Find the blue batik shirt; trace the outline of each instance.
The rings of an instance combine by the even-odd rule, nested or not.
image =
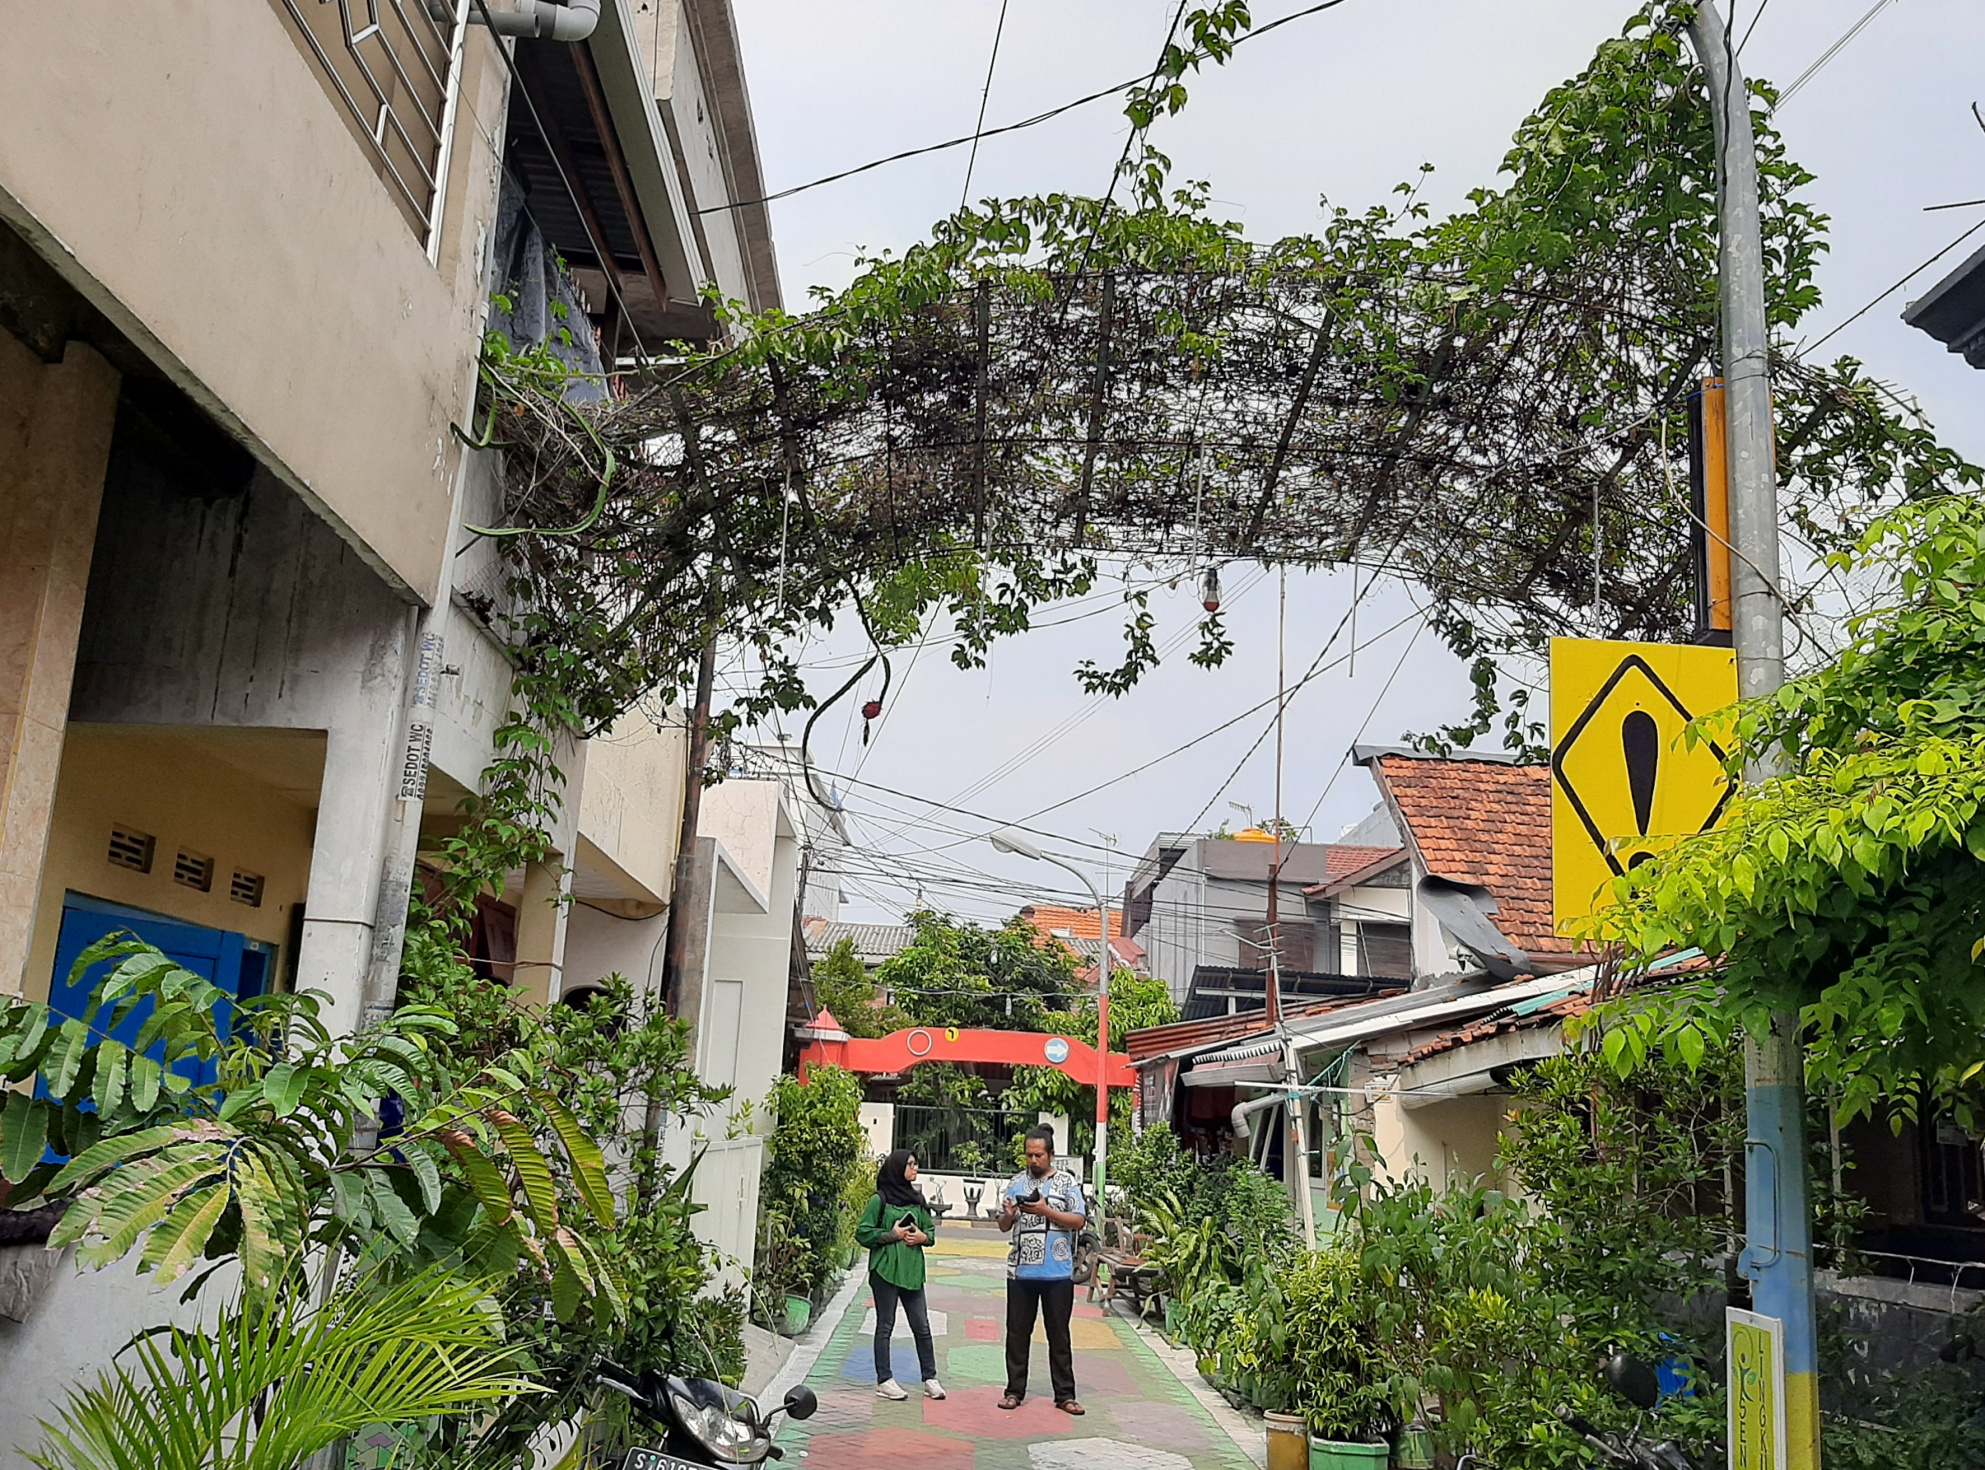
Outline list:
[[[1044,1216],[1019,1214],[1009,1247],[1008,1278],[1026,1280],[1067,1280],[1073,1277],[1075,1231],[1053,1226]],[[1069,1171],[1058,1169],[1041,1179],[1024,1170],[1013,1178],[1006,1187],[1005,1197],[1017,1203],[1039,1187],[1043,1203],[1057,1211],[1086,1217],[1086,1201],[1080,1184]]]

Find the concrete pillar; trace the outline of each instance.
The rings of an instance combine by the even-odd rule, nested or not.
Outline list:
[[[60,363],[46,364],[6,331],[0,331],[0,995],[21,993],[60,759],[94,540],[118,399],[120,376],[92,347],[70,341]]]
[[[547,862],[527,865],[517,910],[517,955],[513,981],[522,1000],[541,1004],[557,1000],[561,996],[572,878],[571,868],[555,855]]]
[[[298,960],[297,987],[325,991],[331,998],[322,1020],[335,1036],[357,1029],[371,952],[379,882],[395,816],[401,731],[397,703],[352,701],[351,722],[329,730]]]

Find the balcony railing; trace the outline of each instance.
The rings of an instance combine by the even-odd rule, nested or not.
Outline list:
[[[431,259],[436,256],[459,86],[458,73],[471,0],[274,0],[293,23],[293,36]]]

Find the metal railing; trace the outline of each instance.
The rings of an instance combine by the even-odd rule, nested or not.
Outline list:
[[[1038,1122],[1038,1114],[1032,1111],[968,1109],[898,1103],[895,1116],[895,1145],[913,1151],[922,1170],[931,1172],[1004,1175],[1015,1171],[1018,1167],[1018,1141]]]
[[[348,124],[432,260],[436,256],[459,89],[460,62],[471,0],[279,0],[292,21],[298,46],[312,60],[328,92],[342,104]]]

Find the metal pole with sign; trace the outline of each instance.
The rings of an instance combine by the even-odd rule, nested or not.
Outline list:
[[[1689,38],[1705,71],[1719,161],[1719,286],[1732,557],[1731,580],[1732,626],[1740,694],[1748,700],[1772,695],[1783,681],[1783,639],[1769,381],[1769,353],[1757,159],[1747,88],[1737,64],[1736,49],[1714,0],[1703,0],[1688,23]],[[1773,1014],[1768,1034],[1747,1039],[1746,1248],[1740,1265],[1752,1281],[1755,1314],[1780,1323],[1783,1433],[1776,1441],[1777,1460],[1751,1462],[1781,1470],[1816,1470],[1820,1463],[1816,1340],[1809,1207],[1803,1134],[1803,1064],[1796,1011]],[[1749,780],[1769,776],[1772,770],[1760,762],[1746,772]],[[1737,1398],[1733,1355],[1732,1400]]]

